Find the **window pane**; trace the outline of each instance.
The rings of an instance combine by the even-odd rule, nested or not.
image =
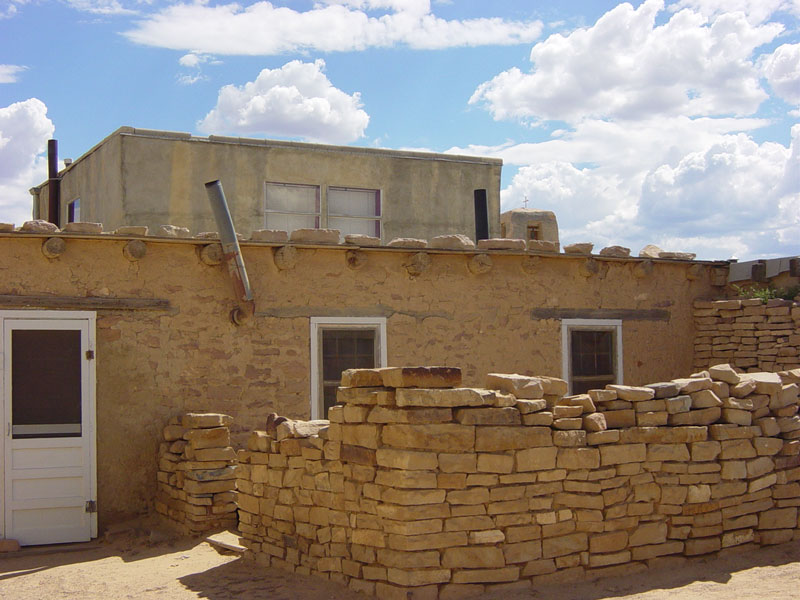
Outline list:
[[[45,437],[72,437],[81,436],[81,332],[76,330],[12,330],[12,365],[11,373],[12,395],[12,434],[14,438]]]
[[[609,331],[574,330],[570,331],[572,376],[575,378],[587,376],[611,375],[613,380],[614,371],[613,360],[613,333]]]
[[[296,215],[276,213],[266,213],[265,218],[265,227],[268,229],[273,229],[291,232],[297,229],[314,229],[319,228],[319,217],[311,215]]]
[[[376,366],[375,357],[376,331],[372,329],[347,329],[331,328],[322,330],[322,376],[324,413],[322,418],[327,418],[327,409],[335,404],[336,398],[336,389],[340,383],[342,371],[352,368],[372,368]]]
[[[266,183],[266,209],[269,211],[311,213],[319,213],[319,188],[315,186],[296,185],[272,183]]]
[[[328,188],[328,215],[363,216],[367,217],[374,216],[381,216],[379,194],[377,190],[366,190],[343,188]]]
[[[360,219],[337,217],[329,217],[328,222],[329,228],[339,230],[343,235],[352,234],[362,234],[376,237],[380,237],[380,220],[376,219]]]

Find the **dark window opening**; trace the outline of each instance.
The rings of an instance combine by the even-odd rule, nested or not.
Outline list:
[[[474,192],[474,208],[475,216],[476,240],[489,239],[488,208],[487,193],[485,189],[476,189]]]
[[[80,222],[81,218],[80,213],[80,199],[75,199],[68,204],[68,217],[67,221],[71,223],[74,222]]]
[[[541,229],[539,225],[527,225],[527,240],[541,240]]]
[[[355,368],[373,368],[377,365],[376,354],[376,329],[349,329],[329,328],[322,330],[322,365],[323,409],[319,418],[327,418],[328,409],[336,403],[336,393],[341,381],[341,375],[344,370]]]
[[[586,393],[589,389],[599,389],[616,382],[615,363],[614,332],[610,330],[582,330],[574,329],[570,331],[571,393],[576,394]]]

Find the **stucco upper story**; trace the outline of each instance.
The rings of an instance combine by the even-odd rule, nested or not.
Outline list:
[[[196,137],[191,134],[121,127],[58,173],[61,180],[61,223],[75,220],[104,223],[107,230],[126,225],[145,225],[155,230],[164,223],[189,228],[193,233],[217,230],[204,187],[205,182],[221,179],[237,231],[246,235],[256,229],[334,228],[346,233],[377,234],[385,242],[397,237],[429,238],[441,234],[463,234],[476,239],[476,203],[485,201],[489,237],[500,237],[500,179],[502,164],[500,159],[404,151],[215,136]],[[32,189],[34,217],[47,216],[48,182]]]

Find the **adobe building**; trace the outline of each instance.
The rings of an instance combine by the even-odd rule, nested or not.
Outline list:
[[[121,127],[59,172],[60,190],[59,224],[75,221],[102,222],[108,231],[129,225],[148,226],[154,232],[164,223],[184,227],[196,233],[217,230],[202,184],[219,178],[225,189],[237,231],[247,236],[255,229],[333,228],[345,234],[366,234],[387,241],[402,237],[427,239],[441,234],[462,234],[474,239],[499,237],[501,159],[218,136],[198,137],[189,134]],[[32,189],[34,218],[48,218],[49,182]]]

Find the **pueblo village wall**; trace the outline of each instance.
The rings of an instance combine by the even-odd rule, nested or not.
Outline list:
[[[512,375],[488,375],[485,389],[463,388],[458,368],[398,368],[346,371],[329,422],[285,421],[269,432],[255,431],[240,454],[237,481],[240,528],[251,558],[261,564],[332,579],[383,599],[458,598],[510,587],[527,587],[543,581],[564,581],[643,570],[669,558],[703,555],[734,547],[749,548],[798,538],[800,419],[797,414],[799,372],[741,374],[724,364],[686,378],[642,386],[613,385],[578,396],[567,396],[563,380]]]

